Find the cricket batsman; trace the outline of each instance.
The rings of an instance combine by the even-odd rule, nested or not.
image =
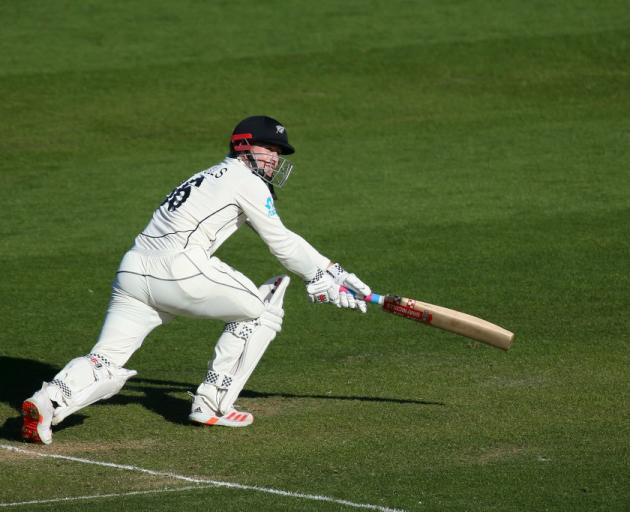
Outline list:
[[[304,239],[284,226],[274,206],[274,187],[283,187],[294,167],[285,156],[294,153],[284,126],[270,116],[251,116],[237,123],[229,143],[229,153],[222,162],[194,175],[175,188],[155,211],[148,224],[122,259],[113,284],[111,298],[99,338],[88,354],[71,360],[65,367],[22,405],[22,438],[27,441],[48,444],[52,443],[52,428],[71,414],[95,402],[114,396],[136,372],[123,367],[152,330],[178,316],[222,320],[225,327],[217,342],[205,377],[196,390],[189,419],[198,424],[244,428],[253,422],[253,414],[235,409],[234,403],[272,340],[280,332],[284,316],[283,297],[291,279],[286,275],[274,276],[258,287],[247,277],[214,256],[220,245],[245,223],[254,229],[284,267],[305,281],[307,298],[314,303],[330,303],[340,307],[367,312],[366,302],[355,298],[370,295],[370,288],[356,276],[321,254]]]

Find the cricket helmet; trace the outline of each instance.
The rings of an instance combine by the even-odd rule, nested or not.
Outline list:
[[[250,168],[252,172],[268,183],[274,198],[273,186],[283,187],[293,169],[293,164],[284,157],[278,156],[275,168],[271,169],[258,158],[252,151],[252,146],[275,146],[280,148],[280,155],[291,155],[296,151],[288,141],[287,131],[284,126],[277,120],[267,116],[251,116],[240,121],[234,129],[230,141],[230,156],[235,157],[242,155],[243,160]]]
[[[230,143],[230,148],[231,152],[249,151],[251,144],[268,145],[274,145],[281,148],[281,154],[286,155],[294,154],[295,150],[292,145],[289,145],[287,132],[284,126],[277,120],[267,116],[251,116],[239,122],[234,129]]]

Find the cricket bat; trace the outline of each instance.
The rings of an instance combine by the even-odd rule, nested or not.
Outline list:
[[[437,328],[473,339],[506,351],[511,347],[514,337],[514,333],[480,318],[447,308],[403,297],[373,293],[363,299],[368,302],[381,305],[384,311],[420,322]]]

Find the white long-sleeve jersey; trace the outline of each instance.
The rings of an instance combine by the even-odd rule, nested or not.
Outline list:
[[[151,220],[144,230],[135,238],[135,247],[145,251],[183,251],[195,247],[202,247],[210,257],[230,235],[246,222],[250,224],[285,268],[307,280],[313,279],[319,268],[325,269],[331,261],[322,255],[305,240],[284,226],[275,209],[273,199],[266,184],[238,159],[225,158],[221,163],[194,175],[174,190],[155,211]]]

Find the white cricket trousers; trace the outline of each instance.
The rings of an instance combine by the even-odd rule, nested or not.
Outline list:
[[[142,344],[147,335],[155,328],[166,323],[176,316],[182,316],[230,321],[252,320],[259,317],[266,309],[257,288],[251,280],[215,257],[208,257],[203,248],[194,248],[184,251],[145,251],[134,248],[127,252],[121,263],[114,282],[111,299],[99,338],[91,352],[100,354],[119,367],[123,367],[130,357]]]

